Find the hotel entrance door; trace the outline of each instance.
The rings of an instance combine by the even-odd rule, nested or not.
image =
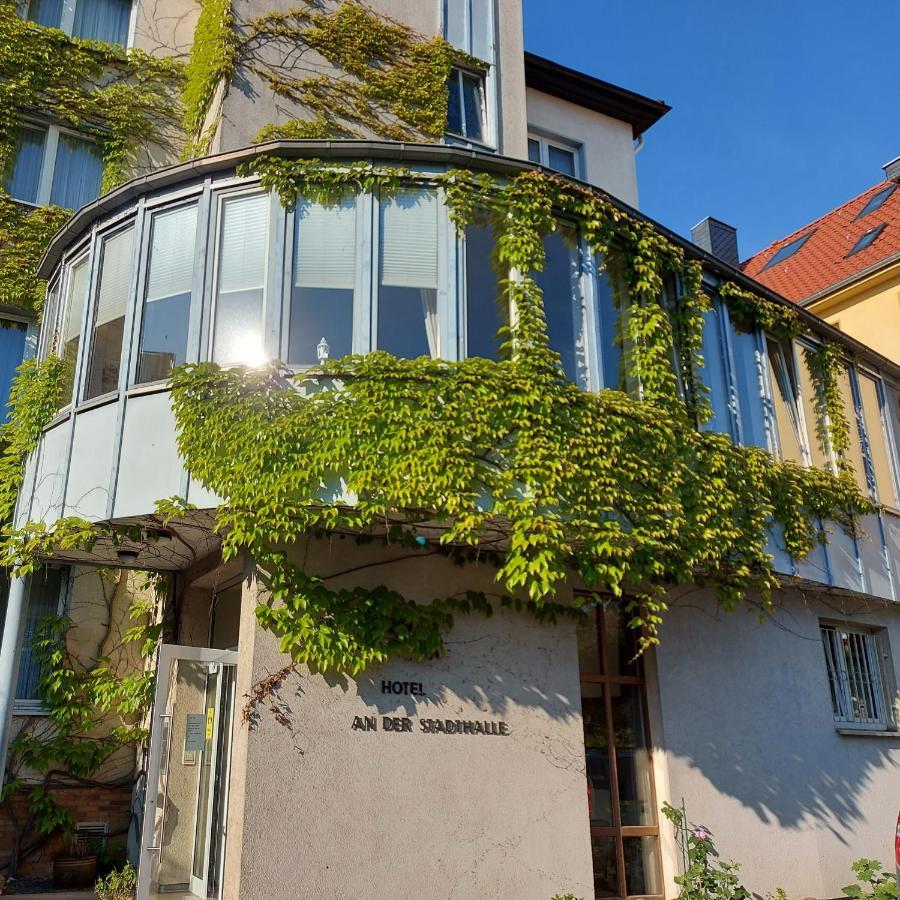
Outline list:
[[[237,652],[166,645],[160,651],[151,733],[147,783],[138,880],[137,900],[217,900],[221,897],[226,831],[228,790]]]

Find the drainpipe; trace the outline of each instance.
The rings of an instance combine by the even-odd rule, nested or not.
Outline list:
[[[15,699],[19,650],[23,636],[27,595],[27,580],[23,577],[16,577],[10,582],[2,638],[0,645],[0,786],[6,782],[6,761],[11,729],[13,708]]]

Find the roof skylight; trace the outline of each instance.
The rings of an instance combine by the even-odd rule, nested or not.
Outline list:
[[[854,246],[847,255],[847,258],[870,247],[884,229],[887,223],[882,223],[863,234],[858,240]]]
[[[855,217],[854,221],[862,218],[873,212],[882,206],[887,199],[891,196],[898,186],[897,184],[890,184],[872,196],[865,205]]]
[[[786,260],[799,251],[816,230],[814,229],[784,246],[766,263],[760,271],[764,271]]]

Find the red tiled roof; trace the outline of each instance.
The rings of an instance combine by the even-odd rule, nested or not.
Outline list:
[[[887,181],[881,181],[858,196],[806,226],[775,242],[743,263],[741,267],[746,274],[787,298],[799,302],[900,253],[900,185]],[[764,267],[781,249],[808,234],[808,238],[794,254],[769,268]],[[857,215],[875,195],[892,186],[894,191],[879,208],[858,219]],[[861,237],[882,224],[884,228],[867,248],[848,256]]]

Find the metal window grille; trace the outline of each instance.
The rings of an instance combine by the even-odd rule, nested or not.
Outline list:
[[[829,625],[821,625],[821,632],[828,674],[830,691],[835,722],[847,724],[886,727],[886,707],[877,642],[874,633]]]

